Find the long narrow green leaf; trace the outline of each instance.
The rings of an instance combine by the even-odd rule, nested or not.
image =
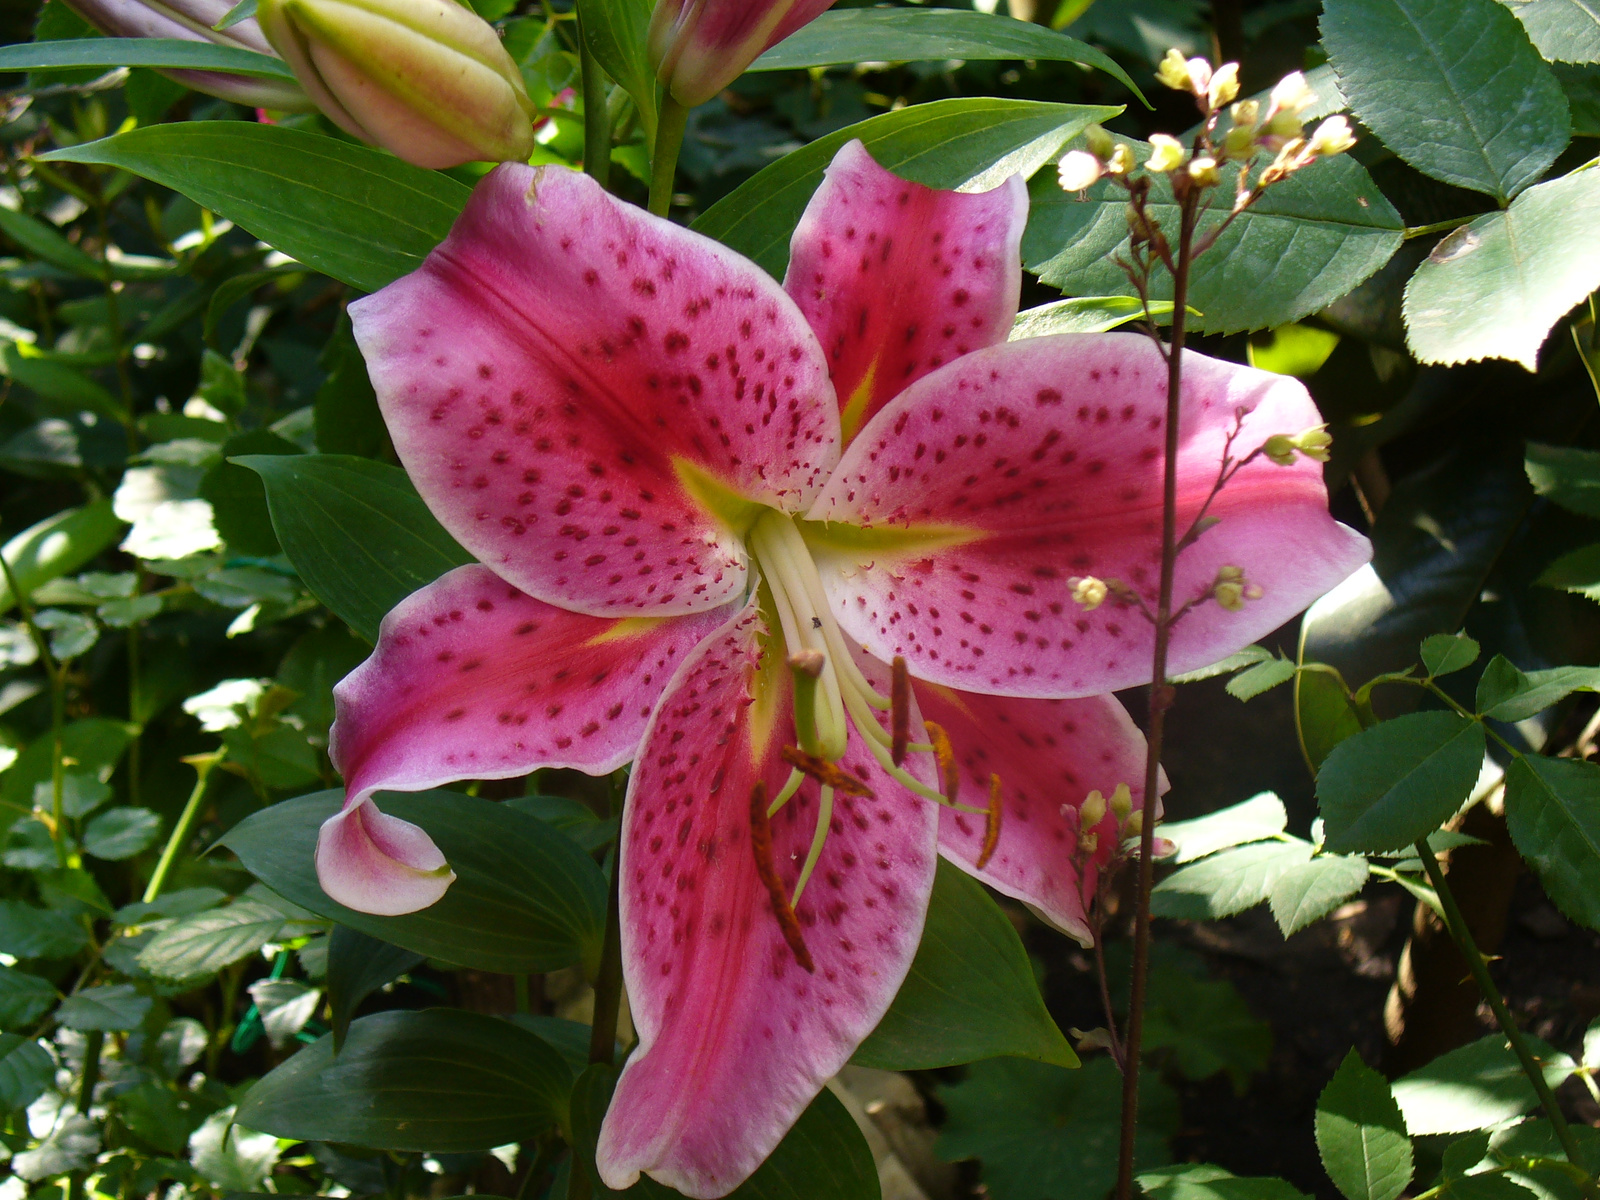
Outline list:
[[[92,67],[136,67],[217,71],[293,80],[293,72],[281,59],[240,47],[174,38],[122,38],[112,37],[26,43],[0,47],[0,71],[12,71]]]

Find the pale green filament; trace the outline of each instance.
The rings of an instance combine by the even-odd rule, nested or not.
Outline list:
[[[769,806],[767,811],[767,815],[769,819],[777,814],[781,809],[796,793],[807,777],[804,773],[797,769],[792,769],[788,780]]]
[[[820,857],[827,834],[831,824],[834,800],[834,787],[821,784],[818,817],[811,845],[794,888],[790,907],[798,906],[803,891]]]

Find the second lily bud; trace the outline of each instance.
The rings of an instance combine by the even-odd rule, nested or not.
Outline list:
[[[828,9],[834,0],[657,0],[648,36],[649,58],[673,99],[686,108],[702,104],[723,90],[768,48],[792,34]]]
[[[258,15],[263,31],[328,118],[352,135],[385,148],[418,167],[445,168],[473,161],[524,161],[533,150],[532,105],[518,70],[491,26],[456,0],[260,0]]]

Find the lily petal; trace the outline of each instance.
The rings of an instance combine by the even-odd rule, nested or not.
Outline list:
[[[621,915],[625,972],[639,1044],[622,1075],[599,1139],[598,1166],[608,1187],[628,1188],[642,1172],[695,1198],[723,1197],[749,1176],[882,1016],[905,977],[921,934],[938,852],[935,806],[908,793],[881,773],[854,733],[840,765],[868,782],[874,799],[838,794],[828,839],[795,914],[815,972],[803,970],[786,941],[752,853],[751,797],[758,780],[775,797],[790,772],[777,754],[791,727],[782,655],[761,652],[769,635],[754,603],[712,636],[679,668],[655,716],[632,774],[621,845]],[[771,822],[773,862],[789,895],[811,842],[820,795],[809,779]]]
[[[654,704],[678,663],[727,617],[725,610],[679,618],[605,619],[571,613],[529,597],[478,563],[455,569],[402,601],[384,620],[374,654],[335,687],[336,716],[329,753],[346,780],[350,804],[361,804],[377,789],[415,791],[464,778],[490,779],[520,776],[540,767],[567,767],[601,775],[617,768],[634,755]]]
[[[955,750],[964,800],[976,804],[987,793],[991,776],[1000,776],[1003,801],[1000,836],[985,867],[976,867],[985,843],[985,819],[945,808],[940,815],[940,849],[943,856],[1002,893],[1023,901],[1056,928],[1089,946],[1094,941],[1085,914],[1097,888],[1099,871],[1117,848],[1120,830],[1109,811],[1094,828],[1082,828],[1078,811],[1092,789],[1109,798],[1120,783],[1129,785],[1134,809],[1141,809],[1147,742],[1120,702],[1112,695],[1054,701],[969,694],[921,682],[914,686],[923,717],[944,727]],[[1095,849],[1080,846],[1081,834],[1096,833]]]
[[[620,202],[577,171],[507,163],[481,181],[451,233],[418,270],[350,307],[356,333],[398,454],[431,510],[464,547],[508,581],[541,600],[598,616],[673,615],[712,609],[743,593],[747,571],[736,525],[760,504],[797,512],[811,500],[838,454],[837,415],[822,353],[792,301],[753,264],[706,238]]]
[[[847,442],[887,402],[918,379],[959,356],[1007,340],[1018,308],[1021,282],[1020,243],[1028,212],[1028,192],[1021,176],[1013,176],[993,191],[971,194],[937,190],[904,180],[877,165],[861,141],[852,139],[835,156],[793,236],[785,289],[795,299],[824,347],[841,409],[842,432]]]
[[[1114,334],[1045,336],[979,350],[925,378],[884,408],[850,447],[807,519],[864,527],[839,534],[817,525],[810,534],[840,626],[881,660],[904,655],[915,677],[974,692],[1059,698],[1095,695],[1149,682],[1153,628],[1137,607],[1112,598],[1091,611],[1073,602],[1073,577],[1119,580],[1153,607],[1159,576],[1162,452],[1166,372],[1159,352],[1145,335]],[[1304,458],[1285,468],[1261,456],[1234,476],[1208,510],[1217,519],[1179,559],[1174,600],[1180,605],[1208,594],[1221,566],[1236,567],[1259,596],[1232,612],[1213,602],[1200,603],[1175,626],[1168,669],[1175,674],[1215,662],[1278,627],[1371,558],[1368,541],[1330,517],[1320,465]],[[1321,422],[1305,387],[1288,378],[1186,352],[1178,485],[1179,531],[1187,528],[1216,482],[1227,436],[1244,414],[1232,448],[1236,459],[1252,453],[1274,434],[1297,433]]]
[[[385,916],[402,915],[428,907],[440,899],[456,877],[430,836],[417,825],[382,813],[370,799],[351,806],[325,821],[319,832],[315,858],[317,874],[324,892],[333,900],[355,910]]]

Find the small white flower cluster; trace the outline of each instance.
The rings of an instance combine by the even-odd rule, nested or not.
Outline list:
[[[1205,58],[1188,59],[1172,48],[1159,66],[1157,79],[1170,88],[1191,93],[1207,122],[1201,143],[1192,154],[1175,138],[1158,132],[1149,138],[1151,152],[1144,166],[1151,173],[1167,175],[1183,170],[1194,187],[1213,187],[1221,181],[1219,166],[1228,161],[1247,162],[1263,149],[1275,156],[1258,181],[1258,186],[1273,183],[1320,158],[1344,153],[1356,144],[1347,119],[1339,114],[1324,119],[1308,137],[1301,114],[1316,98],[1301,72],[1290,73],[1275,86],[1265,109],[1255,98],[1235,102],[1239,91],[1238,63],[1225,63],[1214,70]],[[1083,191],[1104,176],[1127,177],[1135,164],[1130,146],[1117,142],[1101,127],[1092,125],[1086,133],[1087,150],[1070,150],[1058,163],[1060,186],[1067,191]],[[1218,142],[1211,135],[1223,108],[1230,105],[1231,126]]]

